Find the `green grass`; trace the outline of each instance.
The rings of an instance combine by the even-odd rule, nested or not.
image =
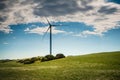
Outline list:
[[[40,61],[33,63],[35,64],[26,64],[28,65],[18,63],[15,61],[6,62],[4,63],[0,62],[0,80],[120,80],[120,52],[110,52],[106,53],[101,53],[93,54],[78,56],[70,56],[66,58],[55,60],[44,62],[38,62]]]

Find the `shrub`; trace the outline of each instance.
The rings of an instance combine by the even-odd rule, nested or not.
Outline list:
[[[27,64],[30,64],[35,62],[36,61],[40,61],[41,59],[41,57],[37,56],[39,57],[34,57],[25,59],[21,59],[16,62]]]
[[[41,61],[42,57],[39,56],[37,57],[38,61]]]
[[[41,62],[47,61],[49,60],[45,57],[44,56],[41,60]]]
[[[40,60],[36,57],[32,57],[30,60],[33,62]]]
[[[30,59],[26,59],[22,62],[25,64],[30,64],[36,62],[34,60]]]
[[[52,55],[47,55],[45,56],[48,60],[52,60],[56,58]]]
[[[22,60],[18,60],[17,62],[22,63],[25,61],[21,59]]]
[[[58,53],[60,54],[56,54],[55,58],[57,59],[64,58],[65,58],[64,54]]]
[[[56,58],[52,55],[45,55],[47,56],[43,57],[41,61],[43,62],[46,61],[54,60]]]
[[[17,62],[25,64],[31,64],[35,62],[35,60],[33,59],[20,59],[22,60],[18,60]]]

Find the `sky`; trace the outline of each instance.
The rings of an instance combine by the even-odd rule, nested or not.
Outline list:
[[[120,1],[118,0],[0,0],[0,59],[15,59],[31,57],[38,56],[44,56],[48,54],[49,54],[49,30],[47,33],[43,39],[43,37],[47,30],[49,26],[47,21],[46,18],[50,21],[51,24],[56,25],[60,25],[58,26],[53,26],[52,28],[53,44],[53,53],[51,54],[55,55],[59,53],[62,53],[66,55],[66,56],[71,55],[82,55],[92,53],[104,52],[115,51],[120,51]]]

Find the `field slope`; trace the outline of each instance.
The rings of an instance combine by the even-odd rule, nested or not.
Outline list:
[[[99,53],[86,55],[78,56],[71,56],[61,59],[45,62],[36,62],[33,64],[28,64],[26,65],[18,63],[15,61],[6,62],[4,63],[0,62],[0,80],[120,80],[120,52],[106,52],[104,53]]]

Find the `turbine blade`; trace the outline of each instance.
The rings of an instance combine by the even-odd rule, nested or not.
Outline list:
[[[51,25],[48,19],[46,18],[47,21],[49,25]]]
[[[50,25],[53,26],[62,26],[60,25]]]
[[[53,26],[69,26],[67,25],[50,25]]]
[[[50,28],[49,26],[46,32],[45,32],[42,38],[42,40],[43,40],[47,33]]]

